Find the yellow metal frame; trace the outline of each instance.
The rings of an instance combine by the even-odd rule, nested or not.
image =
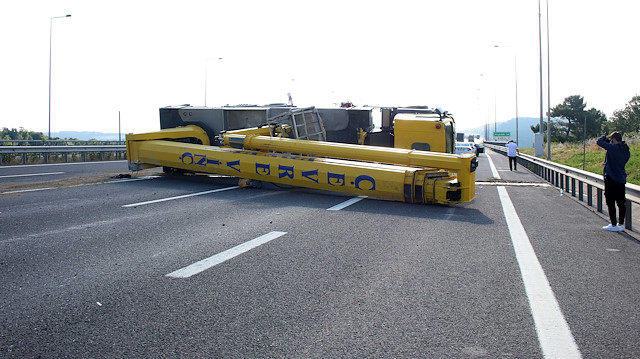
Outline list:
[[[462,193],[461,202],[469,202],[475,198],[475,169],[478,164],[474,154],[466,154],[460,155],[403,149],[372,146],[290,139],[286,138],[275,138],[264,136],[248,136],[232,134],[225,134],[222,139],[223,144],[238,148],[252,149],[320,156],[353,160],[375,162],[435,169],[447,170],[457,177]]]
[[[438,203],[445,204],[471,201],[475,195],[475,173],[473,168],[474,155],[463,156],[410,150],[303,140],[264,136],[270,128],[231,131],[221,135],[224,144],[238,148],[211,146],[205,132],[197,126],[190,125],[146,134],[127,135],[127,149],[130,169],[135,170],[150,167],[163,166],[197,172],[215,173],[249,179],[367,196],[390,200],[417,203]],[[186,138],[198,139],[201,144],[174,141]]]

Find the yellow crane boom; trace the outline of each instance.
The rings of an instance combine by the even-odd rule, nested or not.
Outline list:
[[[163,166],[196,172],[215,173],[249,179],[352,194],[413,203],[436,203],[445,204],[472,201],[475,195],[475,157],[471,155],[461,156],[421,151],[292,139],[263,136],[269,129],[256,129],[222,134],[224,146],[210,146],[207,134],[197,126],[191,125],[151,133],[127,135],[127,145],[129,168],[133,170],[156,166]]]

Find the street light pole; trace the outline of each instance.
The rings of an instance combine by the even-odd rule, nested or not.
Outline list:
[[[547,160],[551,160],[551,134],[550,111],[550,53],[549,48],[550,50],[549,37],[549,19],[548,0],[546,2],[546,9],[547,15],[546,13],[547,27],[547,58],[548,72],[547,70],[548,78],[547,83],[548,91],[547,89],[548,98],[548,102],[547,125]]]
[[[539,52],[540,74],[540,116],[539,131],[536,135],[534,150],[535,156],[543,156],[543,138],[542,140],[543,132],[543,78],[542,55],[542,18],[541,11],[540,0],[538,0],[539,20]]]
[[[49,129],[48,134],[50,140],[51,138],[51,79],[52,57],[52,27],[53,19],[71,17],[71,15],[69,14],[64,16],[51,17],[50,20],[50,47],[49,68]]]
[[[518,104],[518,86],[517,65],[517,50],[514,54],[514,60],[515,82],[515,103],[516,125],[516,144],[519,144],[519,126],[518,121],[519,123]]]

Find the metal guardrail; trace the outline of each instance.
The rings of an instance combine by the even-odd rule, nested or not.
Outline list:
[[[594,173],[563,165],[525,154],[520,154],[517,158],[517,162],[548,182],[586,204],[590,207],[595,207],[599,213],[608,214],[604,212],[603,206],[604,200],[604,180],[602,176]],[[632,230],[632,203],[640,204],[640,186],[628,183],[626,185],[626,195],[627,201],[625,221],[625,226],[627,230]],[[485,142],[485,146],[506,156],[506,149],[503,144],[489,143]]]
[[[104,153],[116,153],[116,159],[126,158],[126,145],[103,145],[101,146],[0,146],[0,165],[3,165],[3,155],[15,156],[20,155],[22,164],[27,164],[27,154],[34,154],[43,155],[44,163],[49,163],[49,158],[50,154],[64,154],[64,162],[69,162],[69,154],[78,153],[82,153],[82,160],[86,162],[87,160],[87,153],[100,153],[100,160],[103,160]]]

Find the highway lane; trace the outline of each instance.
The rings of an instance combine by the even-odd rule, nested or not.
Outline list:
[[[283,189],[268,185],[261,189],[236,189],[130,207],[126,205],[232,187],[237,183],[229,179],[202,177],[163,177],[0,196],[0,278],[4,288],[0,296],[0,352],[3,357],[154,357],[542,357],[538,336],[496,185],[479,185],[474,202],[455,206],[423,206],[365,199],[336,212],[326,210],[350,197],[300,189]],[[583,357],[637,357],[638,307],[637,300],[639,249],[637,242],[625,235],[598,231],[604,220],[551,187],[505,187],[538,257]],[[169,273],[274,231],[286,234],[188,278],[169,278]],[[506,172],[507,162],[498,155],[491,155],[502,178],[518,181],[536,180],[531,174]],[[478,181],[493,177],[485,154],[480,157]]]

